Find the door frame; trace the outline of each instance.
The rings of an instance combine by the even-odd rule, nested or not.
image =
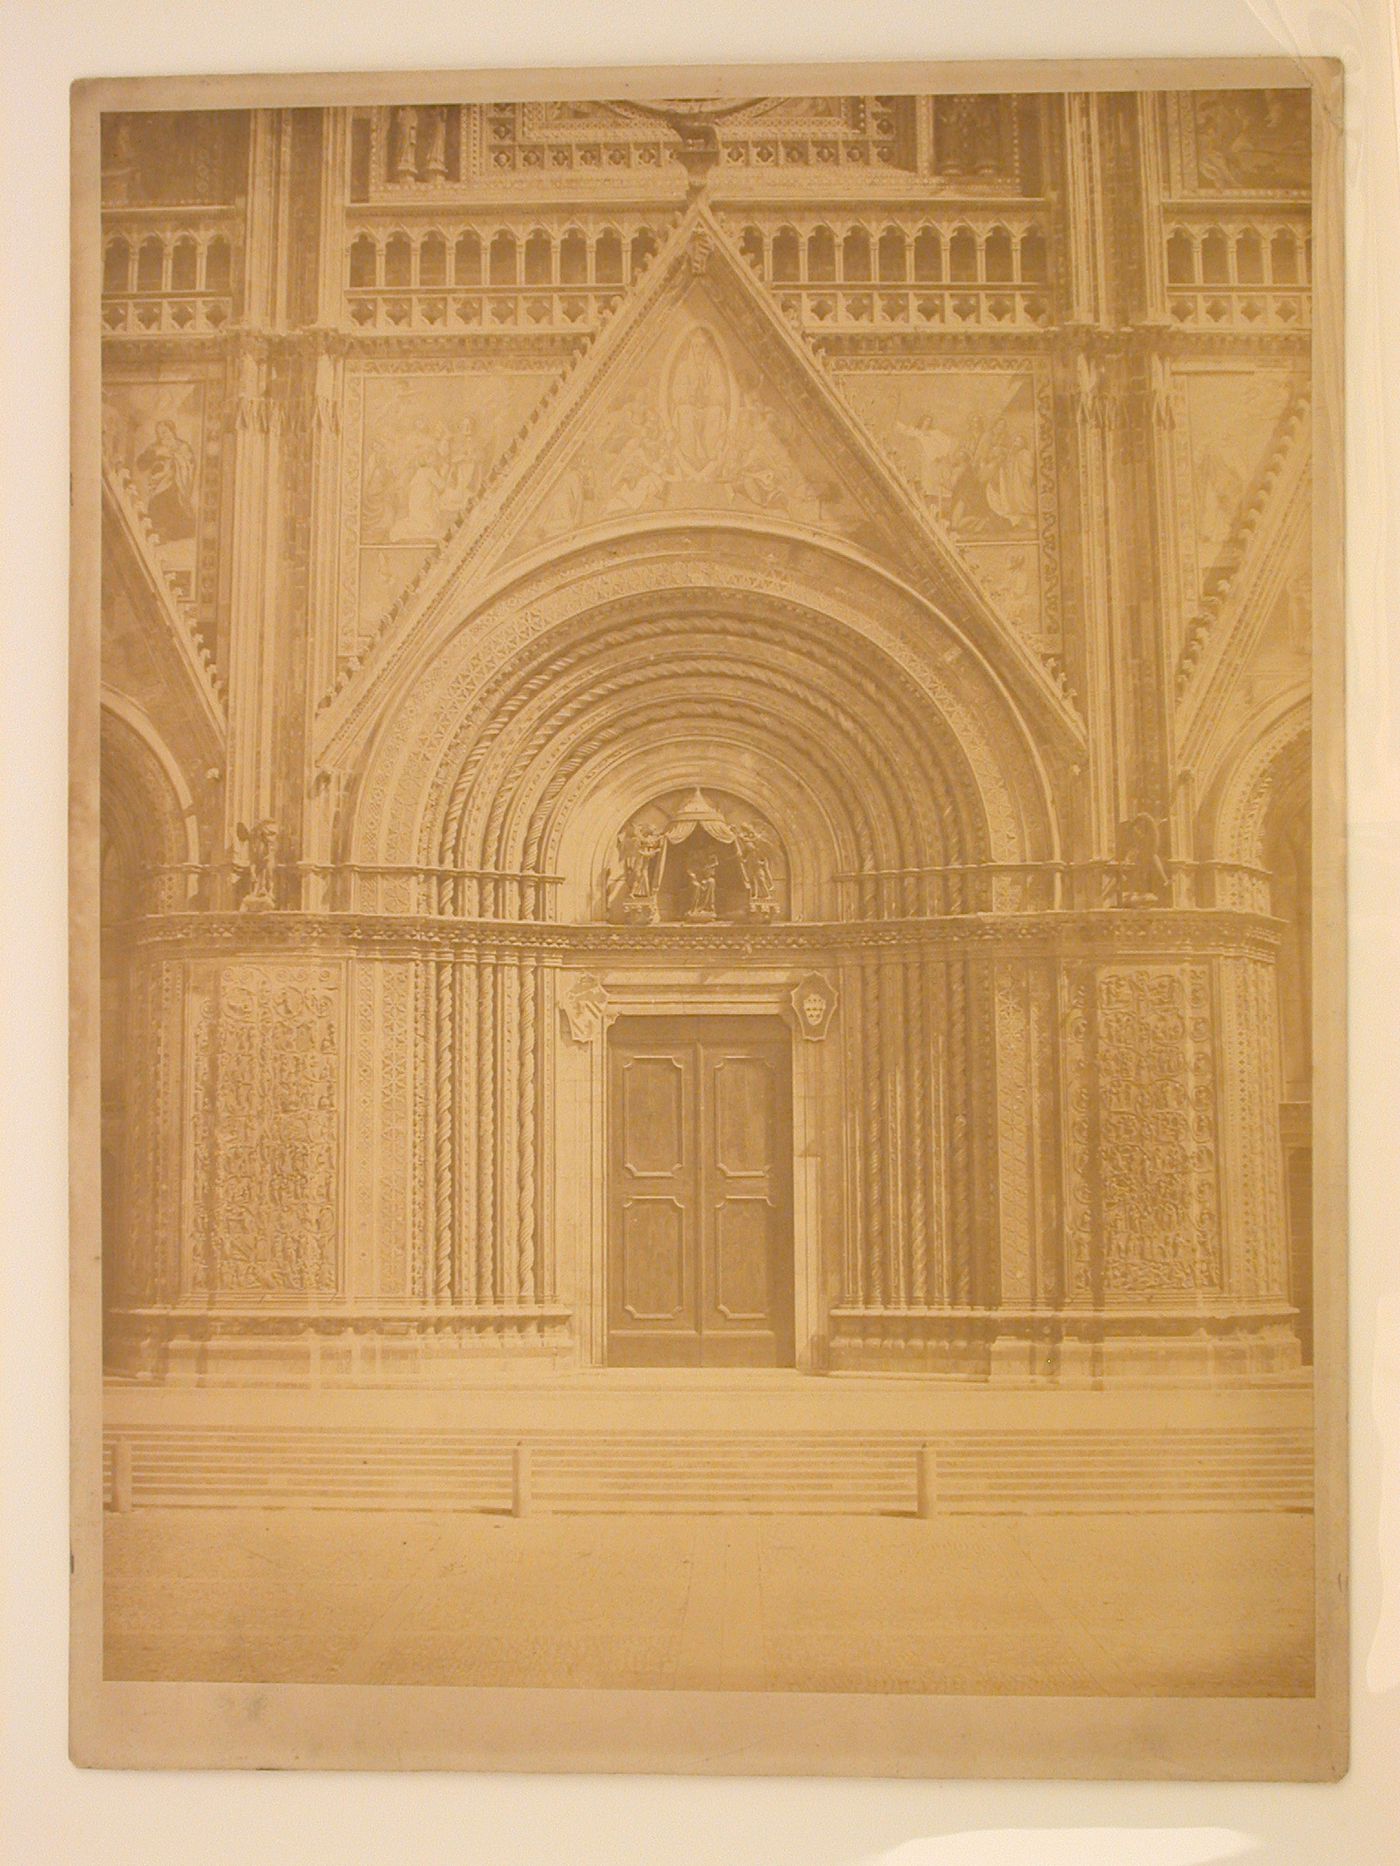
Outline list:
[[[799,1372],[817,1370],[817,1346],[824,1324],[823,1262],[840,1264],[845,1210],[843,1144],[822,1146],[822,1132],[841,1109],[841,1043],[804,1040],[792,1011],[792,991],[808,968],[764,968],[716,976],[714,971],[668,967],[664,979],[653,970],[591,969],[588,976],[602,987],[607,999],[581,1036],[560,1035],[555,1105],[554,1213],[560,1223],[560,1265],[572,1258],[572,1293],[581,1363],[598,1368],[607,1367],[608,1167],[612,1118],[608,1088],[607,1034],[617,1017],[779,1017],[789,1030],[791,1063],[794,1364]],[[746,1370],[688,1370],[707,1377]],[[562,973],[560,991],[567,990],[568,973]]]

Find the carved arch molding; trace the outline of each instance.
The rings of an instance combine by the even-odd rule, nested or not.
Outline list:
[[[951,623],[907,589],[847,555],[719,528],[600,544],[531,572],[468,615],[443,612],[414,657],[384,681],[378,713],[346,795],[338,840],[345,859],[367,866],[552,873],[576,815],[644,746],[671,745],[675,784],[697,781],[692,753],[722,737],[755,781],[806,805],[824,827],[830,869],[901,868],[1047,859],[1059,845],[1049,759],[993,672]],[[645,788],[622,794],[613,832],[648,799]],[[444,898],[439,910],[472,912],[471,904]],[[393,912],[392,889],[374,903]]]
[[[157,739],[139,709],[128,705],[119,710],[104,702],[100,718],[102,919],[109,926],[141,912],[179,905],[189,886],[180,887],[179,865],[198,862],[199,848],[192,802],[171,754]]]

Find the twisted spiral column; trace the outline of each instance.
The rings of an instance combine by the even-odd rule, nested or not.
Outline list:
[[[454,1295],[458,1302],[476,1303],[480,1298],[475,1244],[476,1216],[476,1153],[477,1099],[479,1091],[477,1008],[479,967],[473,955],[459,966],[456,1022],[458,1067],[454,1135],[455,1176]]]
[[[886,1221],[883,1157],[884,1140],[883,1097],[881,1077],[882,1027],[879,983],[876,966],[868,963],[862,971],[862,1052],[864,1083],[865,1134],[864,1161],[866,1198],[864,1242],[866,1299],[871,1306],[882,1306],[884,1299],[883,1257]]]
[[[476,1133],[477,1165],[477,1227],[476,1248],[478,1301],[489,1304],[497,1295],[495,1237],[495,1113],[496,1091],[496,962],[494,956],[483,954],[479,969],[478,1006],[478,1117]]]
[[[514,958],[503,963],[498,975],[498,1020],[500,1027],[500,1117],[498,1133],[498,1156],[500,1275],[503,1301],[519,1300],[519,1210],[519,1087],[521,1068],[520,1041],[520,961]]]
[[[906,1147],[909,1166],[910,1301],[921,1307],[928,1303],[928,1200],[931,1175],[930,1089],[929,1074],[932,1064],[928,1034],[928,1001],[930,981],[922,960],[916,955],[907,962],[907,989],[909,1052],[907,1111],[908,1127]]]
[[[437,1302],[450,1302],[452,1292],[453,1192],[454,1034],[453,967],[449,960],[437,964],[435,983],[437,1070],[435,1089],[435,1120],[434,1184],[435,1188],[433,1293]]]
[[[887,1186],[887,1237],[884,1250],[886,1302],[901,1307],[906,1299],[904,1202],[907,1189],[907,1160],[904,1153],[902,1129],[906,1097],[907,1021],[903,995],[903,964],[898,960],[885,960],[879,966],[879,985],[883,1042],[879,1055],[879,1069],[884,1101],[884,1123],[881,1136]]]
[[[951,1233],[949,1240],[948,1288],[941,1294],[944,1301],[969,1300],[968,1274],[972,1244],[970,1185],[970,1124],[972,1109],[967,1062],[966,985],[962,961],[953,960],[946,965],[948,1049],[949,1056],[948,1081],[956,1087],[949,1113],[949,1165]]]
[[[847,1306],[857,1306],[862,1302],[864,1285],[865,1205],[862,1166],[864,1157],[863,1062],[863,1034],[861,1020],[861,971],[849,963],[843,970],[841,982],[843,1006],[844,1067],[842,1099],[845,1118],[847,1184],[848,1188],[847,1223],[843,1269],[842,1303]]]
[[[519,974],[520,992],[519,1169],[519,1294],[522,1302],[531,1303],[535,1297],[536,1221],[536,1024],[539,977],[537,963],[528,959],[522,963]]]

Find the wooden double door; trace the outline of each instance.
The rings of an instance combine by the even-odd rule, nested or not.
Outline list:
[[[770,1366],[794,1363],[791,1060],[790,1032],[777,1018],[696,1016],[684,1018],[622,1018],[609,1035],[609,1211],[607,1359],[611,1365]]]

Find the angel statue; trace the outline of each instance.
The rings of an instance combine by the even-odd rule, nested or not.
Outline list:
[[[778,908],[775,892],[774,874],[768,839],[754,823],[740,822],[733,825],[734,842],[742,875],[747,892],[750,914],[757,919],[767,920],[776,917]]]
[[[1170,879],[1160,853],[1163,837],[1163,827],[1149,814],[1142,811],[1120,826],[1119,839],[1120,856],[1115,866],[1118,906],[1123,907],[1151,907],[1160,905],[1170,899]]]
[[[275,821],[264,819],[256,822],[251,831],[241,823],[237,825],[237,835],[248,846],[248,859],[243,868],[248,883],[240,905],[242,911],[264,911],[275,907],[275,884],[279,829]]]
[[[624,836],[622,850],[624,877],[623,913],[627,920],[651,925],[658,917],[657,897],[660,879],[660,862],[665,846],[665,837],[660,830],[634,825]]]

